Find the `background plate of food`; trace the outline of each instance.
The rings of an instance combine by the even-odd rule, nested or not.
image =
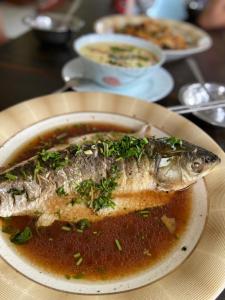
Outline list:
[[[94,27],[95,31],[100,34],[113,32],[127,34],[148,40],[156,44],[162,48],[166,56],[166,60],[168,61],[180,59],[191,55],[205,51],[212,46],[212,39],[205,31],[191,24],[185,22],[166,19],[153,19],[144,15],[136,16],[114,15],[102,18],[96,21]]]
[[[225,284],[224,245],[224,212],[223,207],[225,188],[223,180],[225,154],[214,141],[196,126],[182,117],[156,104],[150,104],[127,97],[101,93],[75,93],[71,92],[37,98],[12,107],[0,113],[0,134],[2,146],[1,164],[5,164],[12,155],[18,160],[22,160],[32,156],[38,151],[38,157],[7,171],[1,171],[1,214],[6,211],[3,207],[8,201],[12,204],[7,213],[20,214],[21,210],[29,206],[29,213],[35,214],[36,220],[52,222],[54,218],[58,220],[53,227],[41,227],[28,218],[18,223],[19,217],[8,219],[5,229],[8,233],[2,233],[0,250],[3,258],[18,271],[33,280],[29,280],[17,273],[2,259],[0,280],[1,291],[8,300],[23,295],[23,299],[60,299],[63,294],[53,289],[75,293],[90,294],[114,293],[133,289],[153,282],[145,288],[120,295],[106,296],[112,299],[142,299],[150,295],[154,299],[210,299],[218,295]],[[138,154],[138,165],[143,167],[142,145],[147,145],[147,132],[141,137],[142,131],[131,137],[130,130],[136,131],[145,123],[151,123],[152,128],[150,133],[159,137],[168,134],[179,138],[170,140],[165,139],[163,144],[169,152],[163,147],[159,148],[164,158],[157,167],[162,167],[165,173],[157,173],[157,176],[168,176],[166,153],[183,153],[193,148],[192,154],[197,154],[199,148],[180,142],[181,138],[198,145],[218,155],[222,161],[219,166],[203,180],[199,179],[193,195],[192,210],[187,221],[183,223],[182,218],[185,211],[185,197],[177,204],[182,206],[173,220],[176,209],[172,206],[170,212],[165,212],[166,206],[158,211],[160,218],[157,217],[157,211],[141,209],[116,223],[102,220],[96,222],[92,219],[89,225],[87,221],[74,225],[70,222],[60,223],[59,218],[65,219],[69,216],[59,207],[59,203],[65,203],[68,213],[78,209],[82,203],[70,198],[67,185],[48,190],[51,184],[45,184],[53,174],[57,180],[65,180],[63,171],[71,160],[70,151],[74,151],[87,161],[94,155],[97,145],[89,142],[90,149],[81,147],[70,149],[64,148],[66,140],[74,135],[78,136],[105,131],[126,131],[127,138],[120,145],[127,145],[127,141],[134,141],[135,148],[125,154],[129,155]],[[31,194],[37,190],[37,186],[30,190],[26,183],[28,178],[37,180],[35,184],[43,186],[39,191],[60,196],[53,207],[53,219],[46,215],[51,207],[40,212],[40,203]],[[205,164],[201,165],[199,161],[190,164],[191,155],[182,156],[184,160],[179,160],[186,183],[192,183],[193,173],[187,172],[187,165],[195,168],[195,174],[200,174],[210,169],[204,167],[215,162],[216,156],[202,150]],[[166,243],[171,251],[162,256],[161,260],[151,266],[157,250],[146,247],[145,243],[149,243],[154,235],[158,242]],[[115,187],[112,181],[105,181],[100,185],[91,185],[92,200],[96,201],[96,191],[105,197],[109,196],[109,187]],[[136,172],[135,165],[124,168],[128,171],[130,185],[136,189],[149,173],[145,173],[144,177]],[[105,133],[109,142],[101,144],[104,155],[110,158],[110,153],[124,153],[119,151],[118,144],[113,142],[111,133]],[[166,239],[164,234],[150,234],[145,224],[157,224],[154,227],[168,234]],[[83,164],[80,170],[82,175],[93,174],[92,164]],[[194,252],[191,254],[202,232],[207,212],[207,197],[209,202],[208,221],[201,239]],[[78,185],[76,190],[80,195],[79,200],[85,200],[87,195]],[[67,295],[66,299],[86,299],[86,296]],[[115,273],[124,269],[125,264],[132,272],[128,274]],[[55,142],[61,144],[60,148],[47,151]],[[12,228],[12,221],[17,223],[19,231],[11,232]],[[175,163],[172,174],[181,174]],[[179,224],[184,226],[185,231],[175,232]],[[101,164],[97,155],[92,162]],[[128,259],[132,259],[137,255],[135,260],[127,266]],[[103,267],[106,262],[111,264],[111,268]],[[109,174],[114,181],[115,170]],[[134,175],[139,176],[138,183],[134,181]],[[53,270],[59,262],[58,273]],[[106,164],[99,168],[103,173]],[[113,269],[115,277],[109,277]],[[94,272],[99,278],[91,278]],[[60,249],[58,242],[65,245]],[[3,198],[3,191],[9,187]],[[20,150],[15,157],[15,149]],[[173,273],[168,273],[179,265]],[[101,134],[96,138],[101,141]],[[151,159],[157,159],[154,154]],[[116,163],[122,163],[119,158]],[[146,268],[145,262],[150,263]],[[46,167],[50,169],[45,173]]]

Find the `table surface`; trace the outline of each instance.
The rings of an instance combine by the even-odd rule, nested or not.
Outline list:
[[[48,94],[60,88],[63,84],[61,76],[61,69],[66,62],[75,56],[71,43],[62,47],[49,46],[43,45],[35,38],[31,32],[28,33],[0,47],[0,71],[1,93],[0,110],[1,110],[25,100],[39,96]],[[208,51],[195,56],[204,76],[205,80],[209,82],[216,82],[225,84],[225,61],[224,57],[225,49],[225,30],[210,32],[214,42],[213,47]],[[177,96],[180,87],[185,84],[196,82],[185,61],[181,61],[173,62],[166,64],[165,67],[172,75],[175,81],[175,86],[172,92],[165,98],[157,103],[167,106],[175,105],[179,104]],[[83,3],[77,14],[86,21],[86,26],[79,32],[79,36],[84,33],[93,31],[93,22],[98,18],[102,16],[114,12],[108,0],[83,0]],[[190,114],[184,116],[192,121],[205,131],[225,150],[225,128],[213,126],[203,121]],[[216,300],[225,300],[225,291]]]

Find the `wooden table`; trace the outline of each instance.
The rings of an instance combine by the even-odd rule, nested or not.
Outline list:
[[[69,60],[76,56],[70,44],[60,47],[41,45],[39,41],[30,32],[0,47],[0,83],[1,89],[0,110],[4,109],[21,101],[36,97],[42,95],[48,94],[62,86],[61,71],[63,65]],[[200,66],[206,81],[222,83],[225,84],[225,31],[210,32],[214,42],[212,49],[195,57]],[[167,106],[179,104],[177,97],[179,88],[185,84],[195,82],[195,80],[184,60],[166,64],[165,66],[173,76],[175,80],[175,87],[171,94],[157,103]],[[78,35],[93,31],[93,21],[99,17],[113,12],[108,0],[83,0],[83,4],[78,13],[80,17],[86,21],[86,26]],[[204,130],[225,150],[225,129],[220,127],[216,127],[202,121],[190,114],[185,116]],[[225,300],[225,289],[218,299],[219,300]]]

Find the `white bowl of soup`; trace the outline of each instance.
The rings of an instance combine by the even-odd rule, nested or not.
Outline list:
[[[153,44],[145,41],[141,39],[120,34],[105,34],[101,35],[95,34],[88,34],[77,39],[74,43],[74,48],[82,59],[84,67],[84,77],[88,78],[104,86],[117,88],[129,84],[146,75],[150,72],[154,72],[155,68],[159,68],[163,64],[165,57],[161,49]]]

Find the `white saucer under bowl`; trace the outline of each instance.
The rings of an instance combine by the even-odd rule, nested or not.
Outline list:
[[[158,101],[168,95],[171,91],[173,89],[174,83],[173,79],[169,72],[162,68],[157,68],[152,75],[152,72],[148,75],[139,79],[134,84],[121,88],[106,88],[96,83],[92,82],[88,83],[85,81],[78,86],[74,87],[73,89],[79,92],[101,92],[118,94],[133,97],[150,102]],[[62,76],[65,81],[71,78],[84,76],[84,71],[82,62],[81,58],[76,58],[71,60],[65,64],[62,70]]]

